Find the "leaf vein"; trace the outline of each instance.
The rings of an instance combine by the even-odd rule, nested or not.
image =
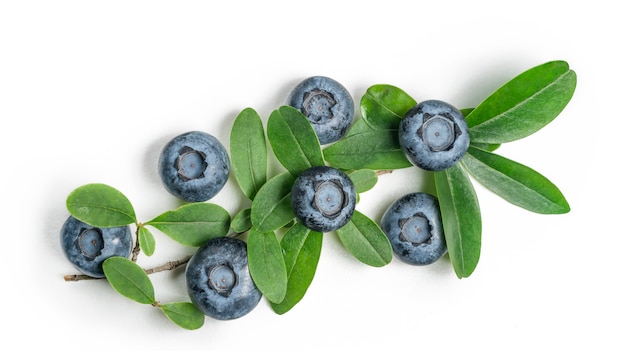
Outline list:
[[[73,204],[78,205],[79,208],[90,210],[88,209],[92,208],[101,209],[110,211],[111,212],[122,214],[127,217],[131,218],[134,222],[135,218],[131,213],[120,210],[114,207],[107,206],[103,206],[98,204],[94,204],[81,202],[78,202]]]
[[[383,105],[382,99],[379,99],[377,98],[369,92],[366,92],[366,95],[370,97],[371,97],[372,100],[382,107],[383,107],[383,109],[389,112],[394,116],[401,120],[402,118],[402,116],[401,116],[393,111],[393,110],[384,104]]]
[[[247,140],[247,156],[248,166],[251,178],[252,185],[253,187],[253,191],[256,193],[258,190],[257,186],[257,182],[255,173],[255,169],[253,165],[252,145],[252,141],[249,137]]]
[[[290,196],[290,193],[289,193],[285,195],[271,207],[270,208],[268,212],[267,210],[267,215],[262,218],[259,224],[260,227],[262,227],[269,218],[276,208],[286,199]]]
[[[455,232],[458,233],[459,252],[461,260],[460,261],[460,268],[465,275],[465,260],[464,245],[463,240],[461,234],[461,227],[459,221],[455,219],[454,223],[455,227]],[[449,175],[449,171],[447,169],[445,172],[447,185],[450,190],[453,212],[454,210],[454,217],[458,219],[457,203],[455,193],[456,192]]]

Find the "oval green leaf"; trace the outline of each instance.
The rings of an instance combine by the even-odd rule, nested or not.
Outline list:
[[[238,212],[233,218],[230,225],[232,232],[239,234],[247,232],[252,227],[251,216],[251,210],[249,207]]]
[[[284,299],[279,303],[270,303],[272,309],[278,314],[283,314],[292,309],[295,305],[301,301],[312,282],[315,274],[321,253],[323,238],[323,233],[310,230],[298,222],[287,231],[283,237],[280,244],[284,253],[284,257],[288,276],[287,290]]]
[[[357,193],[363,193],[367,191],[372,189],[378,182],[378,174],[374,171],[370,169],[361,169],[348,173],[348,176],[352,182]]]
[[[253,227],[262,232],[271,232],[283,227],[295,218],[295,214],[291,206],[291,189],[295,180],[293,176],[288,172],[284,172],[269,179],[259,191],[252,203],[251,212],[251,222]]]
[[[162,304],[159,307],[168,319],[177,325],[188,330],[195,330],[200,328],[204,325],[205,319],[205,315],[190,302],[176,302],[172,303]]]
[[[215,204],[201,202],[186,204],[174,210],[168,211],[145,223],[145,225],[151,225],[181,244],[194,247],[199,247],[208,240],[226,235],[230,227],[230,215],[225,209]]]
[[[362,193],[367,191],[371,189],[376,185],[378,180],[378,176],[376,172],[372,170],[368,169],[363,169],[354,171],[347,173],[354,186],[357,193]]]
[[[362,213],[355,211],[351,220],[344,226],[336,230],[337,233],[345,249],[360,261],[368,265],[376,267],[381,267],[387,265],[392,259],[393,254],[391,245],[388,238],[376,223]]]
[[[467,173],[457,164],[444,171],[434,172],[436,189],[441,211],[446,242],[450,259],[456,274],[459,278],[469,277],[475,269],[478,263],[481,249],[481,237],[482,225],[479,204],[474,188]]]
[[[497,144],[518,140],[534,133],[549,123],[561,113],[572,97],[576,86],[577,79],[576,74],[565,61],[551,61],[525,71],[498,89],[475,108],[467,117],[471,140],[476,143]]]
[[[237,116],[232,127],[230,137],[230,146],[232,170],[236,180],[244,194],[252,200],[260,188],[265,183],[267,176],[267,150],[263,124],[257,112],[251,108],[246,108]]]
[[[279,303],[284,299],[287,288],[287,271],[281,247],[279,242],[274,232],[261,232],[252,228],[249,234],[247,242],[248,262],[250,274],[256,285],[261,292],[270,302]]]
[[[133,262],[125,257],[114,256],[107,259],[103,262],[103,270],[106,277],[112,287],[121,295],[142,304],[153,304],[155,300],[154,288],[148,276],[143,269]]]
[[[348,132],[342,139],[330,145],[323,150],[325,160],[331,165],[337,168],[346,169],[357,169],[390,170],[405,168],[412,166],[404,154],[402,150],[399,142],[397,129],[374,129],[368,126],[364,119],[361,118],[356,121]]]
[[[570,206],[561,192],[554,184],[541,174],[526,166],[496,154],[475,148],[470,146],[467,154],[461,161],[470,174],[474,178],[487,188],[504,199],[515,205],[530,211],[543,214],[561,214],[569,212]]]
[[[111,227],[127,225],[137,222],[134,208],[126,196],[116,189],[108,185],[104,184],[95,183],[81,186],[72,191],[68,196],[66,203],[67,208],[70,214],[76,218],[88,224],[98,227]]]
[[[267,133],[270,144],[275,155],[279,161],[292,175],[297,176],[305,170],[314,166],[320,166],[325,164],[320,143],[314,130],[307,118],[298,110],[289,106],[283,106],[273,111],[268,120]]]
[[[415,106],[417,103],[414,99],[401,89],[391,85],[380,84],[374,85],[367,89],[360,102],[361,114],[368,125],[374,129],[397,129],[401,120],[409,109]]]
[[[147,256],[152,256],[154,253],[156,244],[155,239],[152,233],[148,229],[143,226],[141,226],[138,231],[138,239],[140,247],[143,253]]]

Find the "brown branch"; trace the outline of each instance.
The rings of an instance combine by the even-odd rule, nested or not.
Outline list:
[[[141,224],[138,224],[136,229],[135,236],[135,245],[132,251],[131,261],[136,262],[141,249],[139,241],[139,233],[141,226]]]
[[[65,275],[64,278],[65,281],[73,281],[92,280],[97,280],[102,279],[104,278],[100,278],[92,277],[87,275],[81,274],[76,274],[74,275]]]
[[[186,265],[192,256],[190,255],[178,260],[170,261],[162,265],[147,269],[143,270],[148,274],[156,273],[169,270],[173,270],[181,266]],[[97,278],[82,274],[76,274],[72,275],[65,275],[64,278],[65,281],[72,281],[93,280],[106,279],[104,278]]]
[[[193,256],[189,255],[179,260],[171,261],[167,262],[167,263],[160,266],[148,269],[143,270],[148,274],[156,273],[168,270],[173,270],[183,265],[186,265],[191,258]]]

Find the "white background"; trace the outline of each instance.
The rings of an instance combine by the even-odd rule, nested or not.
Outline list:
[[[625,73],[623,12],[610,2],[496,1],[371,1],[347,2],[319,0],[314,2],[276,1],[167,2],[163,1],[1,1],[0,6],[0,74],[2,241],[0,248],[2,271],[0,348],[4,350],[56,346],[67,350],[222,349],[315,350],[334,349],[474,349],[491,350],[566,349],[623,350],[626,307],[624,281],[624,199],[623,160]],[[66,217],[65,198],[76,187],[91,182],[104,182],[121,190],[133,203],[140,221],[145,221],[180,204],[162,188],[155,170],[158,153],[168,138],[190,130],[206,130],[227,145],[233,119],[245,106],[255,108],[265,121],[297,82],[311,75],[327,75],[344,84],[358,102],[368,86],[381,83],[396,85],[418,100],[443,99],[461,108],[475,106],[499,86],[528,68],[554,59],[567,60],[578,75],[578,86],[571,102],[556,120],[533,136],[501,147],[497,153],[532,167],[557,184],[572,205],[570,214],[552,216],[538,215],[514,207],[476,184],[484,221],[482,255],[475,273],[467,279],[457,280],[447,257],[428,267],[407,266],[396,260],[384,268],[365,267],[345,252],[334,233],[326,234],[317,274],[304,300],[284,316],[275,315],[264,299],[247,317],[226,322],[207,319],[202,329],[188,332],[172,324],[156,309],[119,296],[103,281],[64,283],[63,275],[76,272],[60,251],[58,232]],[[412,168],[383,176],[373,191],[363,194],[358,209],[377,220],[392,201],[406,192],[423,190],[426,175]],[[187,300],[182,271],[153,274],[157,299],[162,302]],[[157,251],[153,258],[140,257],[139,263],[149,267],[191,253],[156,231]],[[249,204],[232,180],[213,201],[233,213]]]

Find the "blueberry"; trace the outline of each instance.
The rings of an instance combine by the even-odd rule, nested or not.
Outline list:
[[[417,192],[405,195],[391,204],[384,213],[381,220],[381,228],[389,238],[395,255],[403,261],[413,265],[427,265],[436,261],[444,255],[447,251],[438,199],[430,194]]]
[[[68,260],[80,271],[86,275],[97,278],[105,277],[102,267],[102,263],[109,257],[116,256],[129,257],[132,249],[132,238],[129,226],[99,228],[86,224],[71,215],[64,223],[61,229],[60,234],[61,246]]]
[[[346,224],[351,218],[355,209],[356,199],[356,193],[353,183],[345,173],[337,169],[325,166],[318,166],[306,169],[295,181],[291,193],[291,204],[297,218],[309,229],[321,232],[329,232],[340,228]]]
[[[252,279],[249,272],[247,254],[247,244],[239,239],[228,237],[219,237],[208,241],[197,250],[188,263],[186,269],[186,278],[187,290],[192,303],[206,315],[221,320],[231,320],[244,316],[256,307],[262,296]]]
[[[187,202],[202,202],[213,198],[224,186],[229,176],[230,168],[230,160],[224,146],[213,136],[207,133],[198,131],[192,131],[177,136],[168,142],[162,150],[158,163],[159,172],[163,185],[173,195]]]
[[[413,165],[429,171],[438,171],[446,169],[457,163],[467,151],[470,142],[468,126],[464,117],[460,111],[448,103],[436,100],[427,100],[416,105],[406,113],[400,124],[399,131],[399,138],[400,144],[407,158]]]
[[[287,104],[301,111],[311,123],[322,145],[331,143],[340,139],[347,131],[352,123],[354,116],[354,102],[350,94],[345,87],[336,81],[330,78],[322,76],[312,76],[298,83],[290,93],[287,100]]]

